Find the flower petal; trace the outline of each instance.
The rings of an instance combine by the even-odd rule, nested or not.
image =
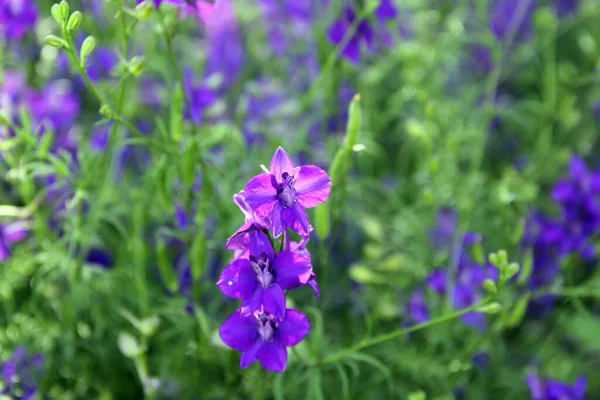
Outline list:
[[[348,24],[343,20],[338,20],[333,24],[329,30],[328,35],[329,40],[335,45],[339,45],[343,40],[345,36],[348,29]]]
[[[282,147],[278,147],[272,159],[270,166],[270,170],[271,174],[275,176],[277,182],[281,182],[281,176],[283,172],[287,172],[291,174],[292,170],[294,169],[293,164],[291,159],[287,153]]]
[[[530,373],[525,379],[530,392],[531,398],[533,400],[543,400],[545,397],[545,390],[543,382],[538,375],[534,373]]]
[[[286,309],[286,300],[285,295],[282,288],[279,284],[274,284],[268,289],[264,290],[262,301],[263,306],[265,311],[276,316],[276,318],[281,319],[285,317]]]
[[[282,218],[286,226],[290,227],[300,235],[309,235],[311,228],[309,219],[304,207],[297,203],[294,203],[291,208],[284,208],[282,211]]]
[[[286,230],[287,226],[282,216],[283,208],[282,204],[278,201],[273,208],[272,217],[273,235],[276,239],[278,237]]]
[[[257,354],[264,342],[259,336],[256,340],[250,347],[250,348],[242,352],[240,360],[240,368],[243,369],[247,368],[255,362],[257,358]]]
[[[309,261],[297,254],[287,251],[277,254],[273,263],[273,268],[277,282],[284,290],[290,290],[307,284],[312,274],[312,266]]]
[[[304,208],[311,208],[326,201],[329,197],[331,190],[331,179],[323,169],[315,166],[302,166],[297,176],[294,186],[296,190],[296,199]]]
[[[258,230],[253,233],[250,243],[250,254],[254,255],[255,257],[259,257],[262,253],[266,253],[269,259],[272,260],[275,256],[273,247],[268,237],[264,232]]]
[[[276,341],[278,341],[281,346],[289,347],[294,346],[301,342],[311,330],[311,324],[307,317],[302,313],[294,309],[287,309],[286,311],[285,318],[278,324],[276,335]]]
[[[255,229],[254,224],[252,220],[247,220],[245,224],[236,231],[227,241],[225,247],[229,250],[245,250],[248,248],[250,239],[250,231]]]
[[[311,277],[307,283],[307,285],[311,287],[313,290],[317,298],[317,301],[321,300],[320,299],[320,289],[318,283],[316,279],[316,275],[313,273],[311,276]]]
[[[244,193],[246,201],[259,216],[266,217],[271,213],[273,206],[277,201],[277,191],[273,184],[275,184],[273,175],[269,174],[260,174],[249,181],[246,186]]]
[[[221,290],[225,295],[235,299],[249,298],[254,294],[257,283],[257,276],[249,260],[241,258],[235,260],[224,269],[217,284]]]
[[[242,317],[239,309],[236,312],[227,319],[219,329],[219,335],[225,344],[237,351],[245,351],[250,349],[259,338],[258,327],[254,316]]]
[[[233,196],[233,199],[236,204],[240,209],[244,215],[246,219],[246,221],[251,220],[253,217],[253,212],[251,207],[247,202],[244,196],[244,191],[241,191]]]
[[[265,369],[275,372],[281,373],[285,371],[287,363],[287,351],[285,347],[280,347],[275,341],[264,343],[259,350],[257,355],[260,363]]]

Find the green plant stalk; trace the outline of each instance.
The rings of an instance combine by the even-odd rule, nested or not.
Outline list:
[[[405,329],[401,329],[368,339],[358,343],[350,347],[333,354],[327,357],[320,362],[315,365],[319,366],[336,362],[352,354],[364,349],[408,334],[426,328],[448,321],[453,320],[478,309],[483,306],[488,304],[492,301],[488,299],[475,305],[431,320]]]

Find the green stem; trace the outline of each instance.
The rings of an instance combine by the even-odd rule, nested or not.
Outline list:
[[[458,318],[468,313],[476,310],[490,302],[490,300],[485,300],[475,305],[452,313],[451,313],[411,327],[390,332],[358,343],[346,349],[342,350],[327,357],[317,365],[320,365],[334,363],[345,357],[346,357],[366,348],[388,341],[431,326]]]

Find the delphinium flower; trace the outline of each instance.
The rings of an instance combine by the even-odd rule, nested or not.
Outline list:
[[[18,221],[0,226],[0,263],[7,261],[10,257],[12,252],[11,249],[13,245],[24,240],[27,236],[29,232],[29,226],[24,222]]]
[[[528,39],[531,35],[532,31],[532,20],[533,14],[536,8],[536,0],[493,0],[490,7],[489,19],[490,29],[496,39],[503,42],[509,40],[513,42],[521,42]]]
[[[333,23],[328,32],[328,39],[335,45],[339,46],[344,44],[341,53],[346,59],[357,65],[361,60],[362,47],[372,48],[375,42],[377,26],[372,26],[370,22],[366,20],[360,20],[359,11],[348,5],[343,8],[341,17]],[[378,23],[383,24],[388,20],[397,18],[397,11],[391,0],[386,0],[381,2],[374,12]]]
[[[526,378],[526,382],[530,392],[531,400],[585,400],[585,394],[587,387],[587,378],[583,376],[578,377],[575,382],[571,385],[555,380],[548,378],[541,377],[534,373],[531,373]]]
[[[27,33],[33,31],[38,17],[38,11],[35,2],[30,0],[2,0],[0,3],[0,37],[4,38],[8,41],[14,41],[22,39]]]
[[[5,385],[0,388],[0,394],[13,399],[32,400],[38,398],[39,393],[37,380],[41,377],[44,361],[43,356],[38,354],[31,356],[24,347],[18,347],[15,351],[10,359],[5,362],[2,366],[2,381]]]
[[[306,316],[296,310],[286,308],[286,292],[306,285],[311,286],[318,298],[320,294],[307,245],[312,228],[303,207],[312,207],[327,200],[332,182],[324,171],[314,166],[294,167],[288,155],[282,148],[278,148],[273,156],[270,173],[260,175],[250,180],[245,190],[235,195],[234,200],[245,216],[245,223],[228,241],[226,247],[235,251],[235,258],[223,271],[217,284],[225,295],[235,299],[243,300],[241,306],[220,328],[221,339],[230,347],[242,352],[240,367],[245,368],[258,359],[264,368],[277,372],[283,372],[287,364],[287,347],[295,346],[310,332],[310,324]],[[290,239],[288,228],[296,230],[303,237],[297,242]],[[284,233],[278,253],[274,247],[274,239]],[[296,212],[286,213],[295,206]],[[303,222],[299,223],[297,218],[302,218]]]
[[[331,188],[331,180],[325,171],[315,166],[308,166],[294,167],[289,155],[280,147],[275,153],[271,162],[269,173],[259,175],[249,181],[244,191],[246,201],[261,218],[270,217],[273,226],[274,236],[279,237],[288,226],[301,235],[309,234],[310,224],[305,209],[315,207],[328,199]]]

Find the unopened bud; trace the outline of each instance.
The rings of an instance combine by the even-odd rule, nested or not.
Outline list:
[[[154,8],[154,6],[151,1],[146,0],[136,6],[136,16],[141,20],[146,20],[150,17],[152,12]]]
[[[45,39],[45,43],[50,46],[57,48],[68,48],[68,45],[66,41],[54,35],[48,35]]]
[[[85,66],[86,61],[89,55],[94,51],[96,44],[95,38],[92,36],[88,36],[84,41],[81,47],[80,52],[80,61],[81,65]]]
[[[128,67],[128,71],[134,76],[138,76],[143,72],[145,64],[145,60],[143,57],[135,56],[137,57],[133,57],[129,63]]]
[[[488,314],[496,314],[501,311],[502,307],[500,303],[496,302],[483,306],[478,308],[477,311],[482,312]]]
[[[496,294],[497,292],[497,287],[494,281],[488,278],[488,279],[485,280],[483,284],[484,288],[490,293],[492,294]]]
[[[67,30],[69,31],[73,31],[79,28],[83,16],[81,12],[79,11],[75,11],[69,18],[67,25]]]

